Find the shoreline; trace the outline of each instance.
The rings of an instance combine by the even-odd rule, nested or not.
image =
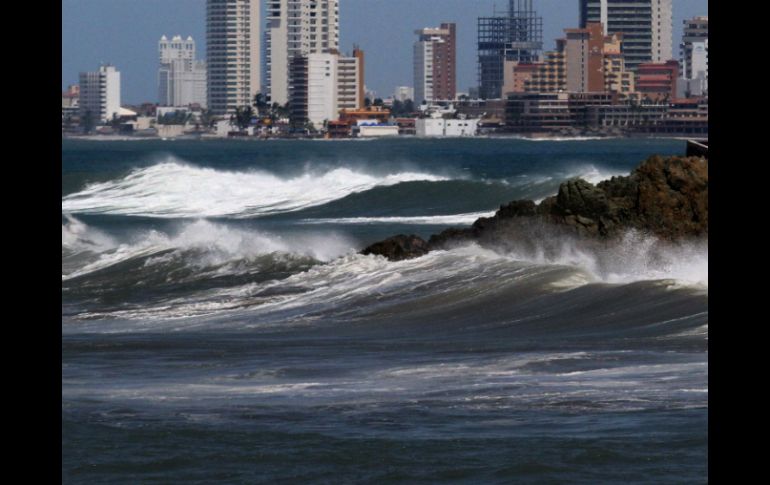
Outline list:
[[[670,135],[650,134],[610,135],[606,136],[578,135],[574,136],[566,135],[545,135],[531,136],[509,133],[501,134],[488,134],[472,136],[462,136],[450,137],[446,136],[422,137],[411,135],[405,135],[385,137],[339,138],[307,137],[229,137],[203,136],[186,136],[172,137],[113,135],[62,135],[62,140],[93,141],[222,141],[249,142],[278,141],[351,141],[396,140],[473,140],[477,139],[488,140],[493,139],[531,141],[535,142],[550,141],[556,142],[565,141],[590,141],[631,139],[635,140],[646,139],[680,140],[685,141],[695,139],[708,139],[708,135],[698,135],[674,134]]]

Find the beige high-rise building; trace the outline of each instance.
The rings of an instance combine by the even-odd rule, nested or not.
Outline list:
[[[622,97],[629,96],[635,92],[635,78],[634,73],[625,68],[625,63],[622,53],[622,37],[619,33],[605,37],[603,46],[604,86],[604,92],[616,92],[622,95]]]
[[[634,91],[634,80],[633,73],[626,70],[621,50],[622,46],[622,34],[603,35],[603,26],[599,23],[589,23],[586,28],[565,29],[565,38],[557,40],[557,50],[546,53],[546,61],[541,64],[528,64],[520,67],[520,74],[525,92],[554,92],[589,93],[616,92],[627,96]],[[516,66],[512,66],[513,72],[510,76],[511,80],[512,92],[521,92],[516,89]]]
[[[335,52],[339,50],[339,0],[268,0],[267,7],[266,55],[265,63],[266,77],[266,90],[271,103],[285,104],[289,98],[289,72],[292,58],[317,53],[317,54]]]
[[[232,112],[238,107],[252,105],[254,96],[261,91],[261,44],[260,31],[261,21],[260,10],[261,4],[260,0],[207,0],[206,5],[207,39],[207,65],[208,107],[214,114],[221,115]]]
[[[545,53],[545,59],[543,63],[538,63],[539,67],[531,76],[524,80],[524,90],[527,92],[565,92],[567,87],[566,66],[566,39],[556,39],[557,47],[555,51],[549,51]]]
[[[634,71],[640,63],[656,63],[665,62],[672,58],[672,0],[580,0],[580,27],[585,28],[588,23],[603,23],[605,35],[623,33],[623,56],[627,69]]]

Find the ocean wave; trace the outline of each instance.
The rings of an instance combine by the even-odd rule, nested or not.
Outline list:
[[[252,279],[229,281],[229,285],[202,288],[197,292],[151,304],[134,305],[116,310],[100,311],[95,308],[78,316],[79,320],[107,318],[154,322],[180,329],[218,325],[234,325],[240,328],[265,328],[316,324],[340,319],[373,322],[383,319],[404,324],[410,321],[454,321],[459,326],[466,319],[477,323],[479,312],[483,312],[485,325],[531,324],[541,318],[571,320],[570,311],[579,300],[581,311],[597,311],[597,319],[618,312],[638,312],[638,298],[661,298],[670,288],[672,282],[682,278],[694,281],[673,289],[695,298],[707,297],[707,282],[703,288],[699,271],[708,271],[701,267],[694,274],[656,258],[663,266],[657,266],[640,254],[646,251],[639,247],[618,252],[611,257],[582,250],[565,248],[562,254],[529,254],[497,251],[471,244],[449,250],[434,251],[420,258],[396,262],[381,257],[347,253],[322,264],[314,264],[280,278],[258,281]],[[700,325],[707,314],[701,307],[695,312],[680,314],[676,308],[662,312],[656,318],[678,333],[688,328],[694,318]],[[694,247],[688,250],[697,259],[684,266],[696,267],[707,256]],[[644,284],[646,290],[625,291],[624,286]],[[579,296],[558,296],[593,287]],[[579,324],[591,326],[591,317]],[[672,252],[667,254],[673,258],[684,253]],[[120,332],[132,327],[111,329]]]
[[[432,225],[471,224],[481,217],[490,217],[494,215],[496,211],[488,211],[460,214],[441,215],[431,216],[406,216],[402,217],[396,216],[370,217],[327,218],[311,219],[305,219],[299,222],[307,224],[409,224]]]
[[[375,175],[347,168],[335,168],[320,174],[307,172],[297,176],[286,178],[264,171],[231,172],[187,165],[173,158],[156,165],[135,170],[119,180],[90,184],[81,191],[62,198],[62,211],[67,213],[104,214],[172,218],[225,217],[244,218],[291,212],[327,203],[357,192],[361,192],[380,186],[386,186],[413,181],[443,181],[449,178],[428,173],[405,171],[384,175]]]
[[[549,235],[546,228],[543,233],[538,234],[524,243],[511,242],[503,249],[499,249],[515,259],[540,264],[556,264],[577,267],[587,272],[597,281],[613,284],[621,284],[642,281],[665,280],[674,285],[687,286],[708,290],[708,240],[700,240],[677,242],[665,242],[651,235],[634,230],[629,230],[618,240],[603,242],[581,240],[561,233]]]
[[[144,268],[151,268],[158,263],[166,263],[172,259],[182,257],[184,264],[201,271],[207,268],[216,268],[220,274],[230,268],[242,266],[243,262],[266,255],[278,255],[282,257],[309,258],[318,262],[329,261],[354,249],[353,243],[344,237],[334,233],[293,235],[289,237],[264,232],[239,229],[204,220],[183,223],[175,233],[169,234],[154,230],[144,231],[132,237],[130,241],[120,243],[72,216],[67,216],[67,222],[62,225],[62,242],[63,252],[76,253],[84,248],[91,249],[91,258],[83,261],[81,267],[63,269],[62,281],[71,280],[131,261],[141,260]],[[90,243],[93,239],[99,243]]]

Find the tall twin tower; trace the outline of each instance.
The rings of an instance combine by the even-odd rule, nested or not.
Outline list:
[[[223,114],[234,111],[236,107],[252,104],[254,96],[261,92],[269,97],[270,102],[284,104],[288,101],[290,60],[294,57],[318,53],[336,52],[339,48],[339,0],[206,0],[208,77],[208,105],[214,114]],[[264,40],[262,36],[262,3],[265,8],[267,24]]]

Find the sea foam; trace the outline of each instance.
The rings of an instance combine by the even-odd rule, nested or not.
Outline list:
[[[121,179],[91,184],[79,192],[65,196],[62,200],[62,212],[74,213],[128,215],[167,218],[179,218],[218,217],[245,218],[290,212],[327,203],[357,192],[365,191],[378,186],[387,186],[409,181],[443,181],[449,178],[428,173],[405,171],[384,175],[376,175],[343,167],[331,169],[320,174],[307,172],[300,175],[285,178],[269,172],[256,170],[237,172],[192,166],[171,159],[162,163],[133,171]]]

